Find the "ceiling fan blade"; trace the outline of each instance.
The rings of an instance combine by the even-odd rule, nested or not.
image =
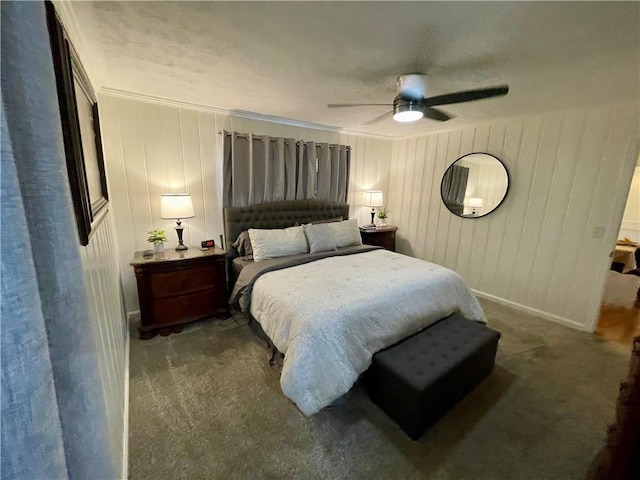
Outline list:
[[[364,123],[361,125],[370,125],[377,122],[382,120],[393,115],[394,111],[390,111],[376,117],[375,118]]]
[[[426,107],[438,105],[445,105],[465,102],[505,95],[508,93],[509,89],[508,85],[503,85],[495,87],[470,90],[458,92],[423,99]]]
[[[365,104],[329,104],[328,103],[327,108],[334,108],[353,107],[374,106],[393,106],[393,104],[377,104],[367,103]]]
[[[438,109],[430,107],[425,107],[423,110],[424,117],[435,120],[440,121],[446,121],[453,117],[452,116]]]

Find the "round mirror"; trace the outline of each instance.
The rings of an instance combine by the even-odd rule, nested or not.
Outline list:
[[[461,157],[449,166],[442,179],[441,186],[441,196],[444,204],[452,213],[465,218],[475,218],[484,216],[490,213],[500,205],[506,196],[509,184],[508,173],[505,166],[498,158],[486,153],[471,153]]]

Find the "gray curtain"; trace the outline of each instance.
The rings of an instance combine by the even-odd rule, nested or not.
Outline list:
[[[299,141],[289,138],[276,138],[224,131],[223,169],[223,206],[244,206],[279,200],[314,199],[345,203],[349,179],[350,147],[343,145]]]
[[[450,211],[459,215],[462,215],[464,208],[464,200],[469,173],[469,169],[466,167],[456,165],[452,165],[447,170],[443,178],[441,189],[441,194],[443,201]]]
[[[2,430],[1,474],[3,479],[118,478],[120,452],[109,452],[105,407],[94,338],[88,319],[77,233],[68,184],[54,74],[43,2],[2,2],[0,6],[1,20],[1,106],[2,110],[1,165],[1,306],[2,324],[0,329]]]
[[[327,200],[339,203],[346,203],[347,192],[349,181],[350,149],[344,145],[332,145],[324,143],[318,148],[316,148],[316,156],[318,160],[317,182],[317,194],[316,198],[322,200]]]

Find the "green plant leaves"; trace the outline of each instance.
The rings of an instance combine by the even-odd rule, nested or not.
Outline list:
[[[152,243],[162,243],[167,242],[167,240],[165,232],[163,229],[154,229],[156,230],[151,230],[147,232],[148,235],[147,242]]]

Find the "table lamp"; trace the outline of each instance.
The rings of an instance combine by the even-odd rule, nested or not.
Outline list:
[[[370,226],[375,226],[374,221],[375,211],[375,207],[381,207],[384,205],[383,196],[383,192],[378,190],[373,191],[365,191],[365,205],[371,207],[371,222]]]
[[[180,224],[182,219],[194,217],[194,212],[190,194],[161,194],[161,218],[166,219],[176,219],[176,227],[179,243],[176,249],[177,251],[189,249],[184,245],[182,236],[184,227]]]
[[[476,216],[476,208],[482,208],[483,204],[483,199],[481,198],[473,197],[469,199],[469,207],[472,208],[472,215]]]

